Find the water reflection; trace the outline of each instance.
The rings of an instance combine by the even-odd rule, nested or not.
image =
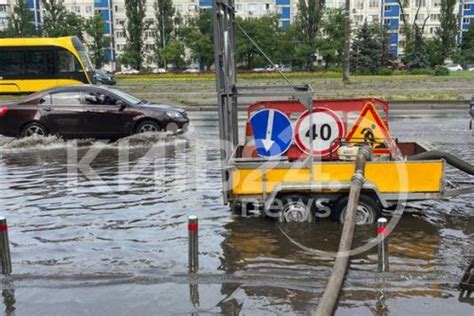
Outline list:
[[[22,279],[3,288],[5,309],[12,312],[37,312],[40,305],[42,314],[51,314],[54,307],[41,305],[49,297],[61,296],[65,312],[69,310],[77,296],[82,299],[76,310],[78,314],[86,312],[86,305],[100,311],[100,306],[110,307],[109,312],[131,313],[163,310],[171,312],[241,314],[283,314],[306,313],[316,307],[331,271],[332,260],[309,254],[294,245],[283,235],[275,222],[267,219],[233,216],[222,203],[217,136],[218,132],[214,122],[204,121],[183,137],[140,137],[114,144],[86,141],[70,144],[57,139],[15,141],[0,139],[0,198],[3,214],[9,219],[14,273]],[[405,215],[390,238],[391,270],[382,277],[378,272],[376,248],[353,257],[338,312],[382,315],[388,311],[397,315],[397,304],[405,305],[406,300],[426,298],[423,310],[414,308],[417,313],[433,313],[443,311],[437,301],[453,306],[451,298],[455,297],[454,311],[464,310],[457,299],[456,285],[465,269],[465,258],[471,247],[474,234],[473,199],[471,195],[446,201],[424,203],[422,215]],[[471,162],[474,158],[474,137],[459,131],[459,119],[443,120],[447,130],[440,134],[438,125],[428,120],[416,125],[400,121],[392,122],[391,127],[403,140],[415,138],[432,142],[435,138],[439,149],[455,152]],[[328,220],[322,220],[313,225],[281,225],[282,229],[298,242],[307,247],[327,251],[336,251],[342,227]],[[196,279],[190,280],[187,273],[187,217],[193,213],[199,216],[201,226],[200,247],[200,273]],[[100,149],[90,165],[97,178],[91,178],[77,167],[71,175],[67,157],[76,153],[79,162],[93,146]],[[375,236],[375,227],[357,227],[355,246],[362,244]],[[472,181],[469,177],[450,171],[450,175]],[[61,290],[44,290],[57,287]]]
[[[9,316],[11,315],[15,315],[15,306],[16,302],[15,295],[15,290],[13,282],[11,277],[9,276],[4,276],[2,282],[2,291],[3,301],[5,308],[5,315]]]
[[[281,301],[289,303],[294,311],[305,311],[307,307],[316,304],[314,300],[324,288],[332,266],[332,261],[309,254],[295,246],[281,233],[276,224],[260,218],[246,218],[234,217],[232,222],[225,225],[225,238],[221,244],[223,249],[222,268],[228,274],[237,275],[247,281],[239,285],[248,297],[256,296],[269,298],[273,301]],[[382,276],[377,272],[377,259],[376,248],[351,258],[351,266],[343,296],[354,304],[369,304],[375,308],[376,314],[383,314],[385,309],[381,301],[379,289],[385,290],[383,300],[419,296],[443,297],[446,286],[451,280],[445,278],[453,275],[449,267],[444,266],[443,262],[455,253],[445,251],[441,252],[442,242],[440,235],[440,228],[426,220],[422,216],[406,214],[389,237],[389,246],[391,271]],[[293,238],[310,248],[327,251],[336,250],[341,229],[340,225],[328,221],[310,225],[286,225],[285,230]],[[357,227],[356,244],[360,244],[375,236],[375,227]],[[222,293],[228,295],[235,290],[235,286],[222,285]]]

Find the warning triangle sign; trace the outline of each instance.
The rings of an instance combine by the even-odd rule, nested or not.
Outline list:
[[[355,123],[350,131],[346,136],[346,140],[353,143],[364,142],[372,144],[374,154],[386,154],[390,153],[390,149],[386,145],[394,143],[386,125],[372,102],[368,102],[363,108]]]

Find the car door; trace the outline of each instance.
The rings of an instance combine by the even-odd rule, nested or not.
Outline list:
[[[80,91],[65,91],[61,92],[54,92],[43,97],[40,101],[40,107],[41,115],[45,120],[47,127],[52,134],[59,134],[65,136],[71,136],[78,137],[84,135],[83,123],[84,121],[84,112],[81,100],[81,95]]]
[[[128,134],[128,126],[130,122],[126,109],[117,105],[118,98],[108,92],[99,90],[85,90],[84,92],[83,104],[86,114],[86,121],[87,129],[91,137],[102,138],[124,136]]]

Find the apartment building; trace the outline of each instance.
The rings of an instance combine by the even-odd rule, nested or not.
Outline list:
[[[11,0],[0,0],[0,30],[6,29],[8,17],[10,14],[12,8],[11,4]]]
[[[364,23],[380,23],[385,29],[389,37],[390,48],[393,56],[402,56],[406,45],[405,39],[401,31],[405,20],[411,24],[415,23],[421,27],[425,36],[429,38],[435,36],[436,30],[440,24],[440,14],[441,0],[351,0],[351,19],[352,27],[354,31]],[[458,41],[462,40],[462,33],[469,29],[471,18],[474,18],[474,0],[460,0],[456,5],[453,13],[455,13],[458,21]],[[345,0],[326,0],[326,6],[333,8],[345,8]],[[403,7],[399,6],[402,2]],[[472,9],[470,3],[473,3]]]
[[[433,37],[439,24],[441,0],[360,0],[359,0],[351,0],[351,20],[354,31],[366,21],[372,23],[379,23],[384,26],[389,34],[389,38],[392,54],[396,56],[404,55],[405,41],[401,29],[404,20],[423,26],[424,34],[428,37]],[[125,0],[63,0],[67,9],[84,17],[89,17],[99,11],[106,23],[106,36],[112,37],[110,46],[105,52],[107,60],[113,61],[122,53],[126,43],[125,32],[126,17],[125,8]],[[279,26],[284,27],[295,21],[298,10],[298,0],[235,0],[235,6],[238,15],[244,17],[257,17],[270,14],[277,14],[279,18]],[[474,18],[474,0],[458,0],[455,10],[458,23],[458,31],[457,40],[462,41],[462,35],[470,26],[471,22]],[[153,36],[155,20],[154,0],[147,0],[145,9],[146,15],[146,20],[150,27],[145,34],[145,58],[149,64],[152,62],[155,45]],[[212,0],[173,0],[174,6],[184,19],[195,16],[200,9],[212,8]],[[14,0],[0,0],[0,29],[4,28]],[[27,0],[35,23],[39,25],[42,21],[42,10],[40,0]],[[325,0],[325,6],[329,8],[344,8],[346,0]],[[402,2],[403,8],[399,7]]]

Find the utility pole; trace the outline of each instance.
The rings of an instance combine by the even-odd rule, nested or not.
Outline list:
[[[344,45],[343,68],[343,82],[347,83],[350,82],[350,39],[351,35],[350,14],[350,0],[346,0],[345,3],[344,29]]]
[[[165,40],[165,23],[164,19],[165,19],[164,13],[164,9],[163,4],[161,10],[160,8],[161,18],[161,27],[162,29],[160,33],[161,33],[162,50],[163,49],[164,49],[166,45]],[[164,65],[163,64],[164,69],[167,69],[167,64],[166,59],[163,59]]]

